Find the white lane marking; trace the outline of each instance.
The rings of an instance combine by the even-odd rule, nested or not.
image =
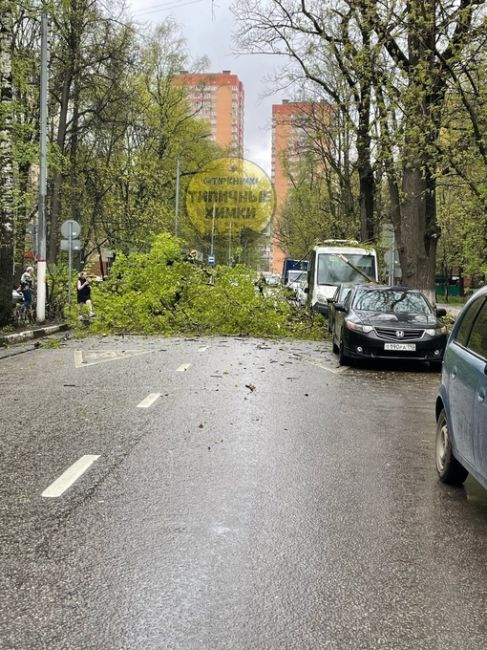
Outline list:
[[[83,364],[84,366],[83,352],[79,350],[75,350],[74,353],[75,368],[80,368]]]
[[[137,408],[149,408],[161,395],[161,393],[151,393],[143,400],[137,405]]]
[[[42,493],[41,497],[52,498],[61,496],[68,488],[72,486],[77,479],[81,477],[84,472],[101,456],[98,455],[84,455],[72,465]]]
[[[203,346],[198,349],[199,352],[203,352],[207,350],[209,346]]]
[[[177,372],[184,372],[188,370],[191,365],[190,363],[186,363],[188,364],[183,364],[177,368]]]
[[[347,366],[342,366],[338,368],[334,369],[333,369],[318,362],[312,359],[303,357],[303,360],[308,363],[315,366],[320,368],[333,374],[341,374],[345,371],[349,369],[349,367]]]
[[[76,350],[74,353],[75,368],[85,367],[107,362],[123,360],[134,356],[138,356],[151,353],[151,351],[143,350],[145,351],[135,350],[111,351],[107,350],[103,351],[86,351]]]

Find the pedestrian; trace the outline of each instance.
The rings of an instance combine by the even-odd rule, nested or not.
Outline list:
[[[22,294],[23,298],[23,308],[29,311],[32,305],[33,295],[33,287],[34,283],[33,274],[34,270],[32,266],[28,266],[23,273],[20,280],[20,285],[18,291]]]
[[[263,295],[265,286],[266,286],[266,282],[265,277],[263,273],[261,273],[259,278],[256,283],[256,285],[261,295]]]
[[[87,305],[89,310],[88,317],[93,317],[94,315],[92,306],[91,295],[91,289],[90,285],[89,280],[85,272],[81,272],[78,277],[77,288],[77,294],[78,314],[80,319],[83,319],[83,305]]]

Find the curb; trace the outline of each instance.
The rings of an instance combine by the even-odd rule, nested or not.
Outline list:
[[[57,325],[45,326],[45,327],[2,335],[0,335],[0,343],[5,345],[18,343],[25,340],[34,339],[49,335],[59,331],[64,331],[68,329],[68,325],[65,323]]]

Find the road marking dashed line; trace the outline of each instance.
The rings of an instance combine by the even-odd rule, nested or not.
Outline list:
[[[342,366],[338,368],[333,369],[320,363],[312,358],[302,357],[303,361],[327,371],[333,374],[342,374],[346,371],[349,370],[349,366]]]
[[[75,368],[81,368],[114,361],[119,361],[136,356],[151,354],[151,350],[131,350],[115,351],[111,350],[97,351],[89,350],[85,351],[79,350],[74,350],[74,356]]]
[[[161,395],[161,393],[151,393],[143,400],[137,405],[137,408],[149,408]]]
[[[83,474],[100,456],[98,455],[84,455],[72,465],[42,493],[41,497],[50,498],[55,498],[60,496],[80,478]]]

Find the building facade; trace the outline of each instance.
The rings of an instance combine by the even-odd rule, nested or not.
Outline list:
[[[237,76],[227,69],[220,73],[192,73],[184,72],[176,76],[173,82],[177,85],[184,87],[187,91],[191,109],[195,116],[207,121],[210,127],[212,139],[221,147],[229,150],[232,155],[242,156],[244,143],[244,86]]]
[[[306,131],[303,127],[303,122],[308,120],[311,110],[315,104],[304,102],[292,102],[284,99],[281,104],[272,106],[272,162],[271,173],[276,195],[276,209],[272,225],[271,242],[272,251],[271,260],[271,273],[282,273],[284,259],[288,256],[280,241],[279,234],[279,221],[283,213],[289,193],[289,179],[287,170],[293,161],[298,161],[305,145]]]

